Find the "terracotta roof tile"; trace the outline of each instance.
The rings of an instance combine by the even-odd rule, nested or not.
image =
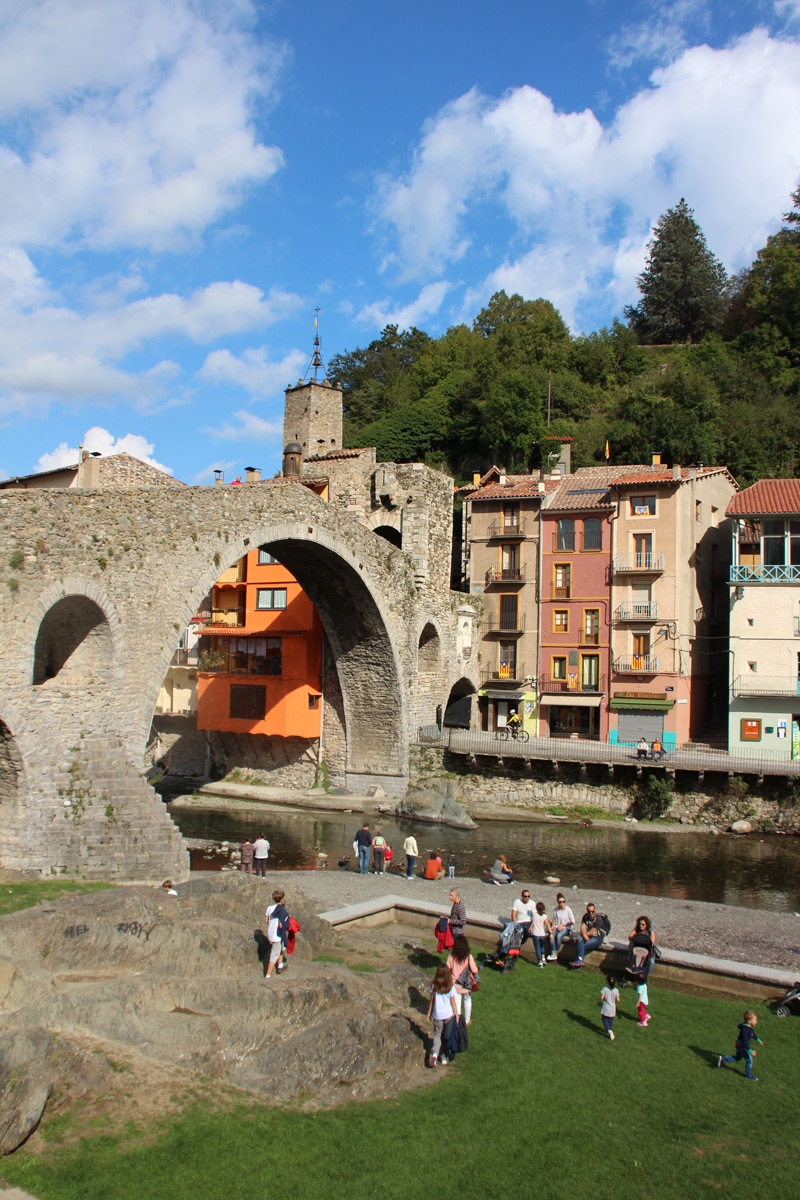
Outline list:
[[[573,511],[600,510],[612,507],[613,503],[610,492],[610,486],[619,476],[630,472],[631,468],[627,466],[600,465],[578,469],[563,480],[555,493],[546,505],[546,513]]]
[[[733,497],[726,511],[729,516],[756,516],[772,514],[800,514],[800,479],[763,479]]]
[[[647,484],[656,485],[668,485],[676,481],[673,475],[673,468],[666,466],[632,466],[626,469],[629,473],[623,475],[616,479],[614,486],[623,486]],[[725,466],[680,467],[680,482],[685,482],[693,477],[704,477],[714,474],[727,474],[732,483],[736,486],[735,482]]]
[[[358,449],[353,448],[349,449],[341,449],[333,450],[321,455],[311,455],[304,459],[305,462],[321,462],[333,460],[355,458],[359,457],[370,448],[362,448]]]
[[[540,480],[538,473],[534,475],[506,475],[506,483],[493,482],[473,489],[462,489],[470,494],[470,499],[479,501],[501,499],[540,498],[549,494],[558,489],[561,485],[563,477],[555,478],[546,477],[544,481],[544,489],[541,493],[539,489]]]

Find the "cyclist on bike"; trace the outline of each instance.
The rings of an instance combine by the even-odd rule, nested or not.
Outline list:
[[[521,726],[521,719],[516,710],[511,710],[507,723],[513,738],[516,738]]]

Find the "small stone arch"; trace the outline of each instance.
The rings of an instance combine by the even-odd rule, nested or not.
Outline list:
[[[463,728],[467,729],[471,727],[472,717],[472,699],[476,692],[476,687],[468,678],[464,677],[457,681],[451,689],[444,715],[443,722],[445,727]]]
[[[105,678],[111,665],[113,654],[113,641],[109,622],[103,609],[91,598],[82,594],[70,594],[56,601],[47,611],[41,621],[35,643],[32,684],[40,686],[57,677],[64,683],[75,685],[91,684]]]
[[[402,549],[402,533],[399,527],[391,525],[378,525],[372,531],[387,541],[398,549]]]
[[[22,757],[13,734],[4,721],[0,720],[0,810],[9,806],[16,805],[19,799],[24,777],[24,767]]]
[[[423,673],[432,673],[439,670],[441,653],[441,645],[438,631],[432,623],[427,622],[420,635],[418,646],[418,672]]]

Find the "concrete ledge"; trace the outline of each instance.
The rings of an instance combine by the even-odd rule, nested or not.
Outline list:
[[[760,966],[672,949],[660,946],[662,956],[657,966],[658,978],[707,989],[768,997],[784,991],[794,984],[796,976],[786,970]],[[422,900],[404,895],[388,894],[317,914],[320,918],[339,928],[361,925],[378,926],[395,921],[400,913],[434,920],[449,915],[451,905]],[[591,953],[586,960],[591,964],[605,970],[623,971],[628,942],[608,938],[600,949]],[[491,914],[469,910],[466,929],[480,940],[485,940],[488,933],[499,933],[506,922]],[[576,945],[572,942],[561,953],[560,962],[567,962],[575,957]]]

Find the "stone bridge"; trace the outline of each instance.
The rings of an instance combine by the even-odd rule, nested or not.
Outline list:
[[[188,853],[163,804],[142,777],[144,756],[158,692],[184,628],[219,575],[251,548],[265,544],[296,577],[318,609],[338,672],[346,747],[346,781],[355,791],[374,781],[392,795],[404,790],[410,738],[419,725],[431,722],[458,680],[469,689],[456,643],[457,605],[466,598],[449,592],[449,528],[431,532],[426,573],[410,555],[375,534],[361,519],[289,479],[236,488],[159,488],[7,491],[0,494],[0,587],[4,599],[0,697],[0,864],[36,874],[64,873],[87,878],[182,878],[188,871]],[[443,496],[453,485],[441,477]]]

